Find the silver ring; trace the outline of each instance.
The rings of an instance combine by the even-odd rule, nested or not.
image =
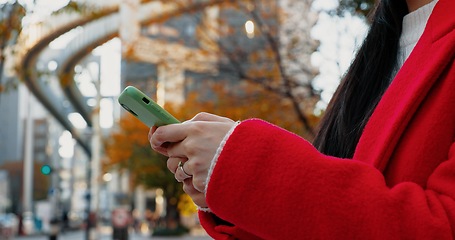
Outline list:
[[[185,178],[189,178],[193,176],[192,175],[187,173],[184,169],[183,166],[184,164],[181,160],[178,164],[178,168],[180,168],[180,169],[185,176]]]

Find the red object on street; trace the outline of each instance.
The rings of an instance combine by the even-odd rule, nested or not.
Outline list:
[[[112,213],[112,223],[114,227],[123,228],[123,227],[127,227],[129,224],[131,219],[130,214],[128,210],[124,208],[116,208],[118,209],[114,209]]]

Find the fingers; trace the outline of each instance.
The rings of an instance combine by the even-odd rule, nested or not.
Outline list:
[[[184,129],[184,127],[178,127],[182,124],[170,124],[172,125],[162,126],[158,128],[154,126],[150,128],[148,135],[149,142],[152,149],[166,156],[169,156],[168,149],[171,143],[175,142],[179,142],[185,138],[186,136]]]
[[[170,125],[162,126],[158,128],[154,129],[152,127],[149,133],[149,141],[153,149],[161,153],[166,152],[168,151],[164,148],[166,148],[165,143],[170,143],[179,142],[186,138],[187,134],[186,127],[184,124],[172,124]],[[150,136],[150,132],[152,132],[151,134]]]
[[[176,157],[169,157],[167,161],[167,167],[169,170],[170,171],[174,174],[176,173],[178,167],[178,163],[181,161],[185,161],[187,160],[182,158]]]
[[[193,188],[202,193],[205,193],[206,183],[206,174],[201,174],[201,172],[196,172],[198,171],[194,169],[194,167],[190,161],[182,162],[180,161],[177,166],[176,170],[175,171],[175,177],[178,182],[182,182],[188,179],[191,179]]]
[[[167,165],[170,171],[174,173],[175,177],[178,182],[183,182],[183,189],[192,199],[195,204],[200,207],[206,208],[207,206],[204,193],[196,189],[193,184],[193,177],[189,174],[190,169],[189,169],[184,165],[188,160],[176,157],[170,157],[167,162]],[[178,164],[181,162],[183,164]]]
[[[152,126],[149,131],[148,136],[149,141],[151,139],[154,132],[156,131],[157,127],[156,126]]]
[[[184,167],[184,163],[181,161],[180,161],[177,168],[175,173],[175,177],[177,181],[181,182],[185,180],[193,177],[191,173],[190,175],[187,171],[185,171]]]
[[[175,178],[178,182],[182,182],[187,179],[192,177],[192,175],[185,165],[185,162],[187,162],[187,158],[175,157],[170,157],[167,162],[167,166],[169,170],[173,173],[174,173]]]
[[[175,178],[178,182],[183,182],[183,190],[188,193],[196,204],[201,207],[206,207],[205,196],[205,184],[209,167],[221,140],[225,137],[226,133],[231,129],[235,122],[231,119],[207,113],[199,113],[192,119],[182,124],[174,124],[158,127],[151,127],[148,134],[148,138],[151,146],[154,150],[169,157],[167,163],[168,169],[174,174]]]
[[[185,171],[184,166],[184,162],[180,161],[178,165],[178,169],[176,170],[180,170],[181,174],[182,175],[186,178],[184,179],[188,178],[190,178],[194,175],[188,173],[188,172]]]
[[[152,139],[153,135],[157,128],[158,127],[152,126],[154,127],[151,127],[148,134],[148,138],[150,143],[151,148],[157,152],[166,156],[168,156],[167,147],[168,149],[169,143],[166,142],[159,145],[153,145],[152,143]]]
[[[190,131],[197,132],[202,131],[204,127],[197,124],[184,124],[187,123],[204,122],[202,121],[209,122],[234,123],[234,121],[228,118],[223,117],[212,114],[202,112],[198,114],[192,119],[188,121],[183,124],[174,124],[158,127],[151,127],[148,134],[148,138],[151,146],[154,150],[164,155],[169,156],[168,149],[169,143],[174,143],[183,141],[188,135]]]
[[[183,189],[192,199],[195,204],[200,207],[205,208],[207,207],[205,196],[204,189],[201,190],[196,187],[197,183],[202,181],[196,180],[193,176],[193,170],[191,165],[187,158],[181,157],[169,157],[167,161],[167,166],[170,171],[174,173],[175,179],[179,182],[183,182]]]
[[[183,188],[184,192],[188,194],[192,199],[194,203],[198,206],[203,208],[207,208],[208,207],[206,202],[205,195],[205,194],[201,192],[194,188],[194,187],[192,184],[192,179],[190,178],[183,180]]]
[[[179,182],[183,182],[189,179],[191,184],[193,188],[199,192],[204,193],[205,191],[205,179],[197,178],[193,177],[193,170],[188,161],[188,159],[177,157],[172,157],[168,159],[167,164],[169,169],[173,174],[174,172],[175,179]]]

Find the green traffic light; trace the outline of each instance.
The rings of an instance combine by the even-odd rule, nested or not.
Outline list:
[[[52,168],[48,165],[43,165],[41,168],[41,173],[45,175],[49,175],[52,171]]]

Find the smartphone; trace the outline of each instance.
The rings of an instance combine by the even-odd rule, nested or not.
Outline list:
[[[119,97],[118,101],[122,107],[141,121],[149,127],[155,126],[159,127],[168,124],[179,123],[179,120],[178,120],[164,109],[156,103],[145,94],[138,89],[132,86],[127,86],[122,92]]]

